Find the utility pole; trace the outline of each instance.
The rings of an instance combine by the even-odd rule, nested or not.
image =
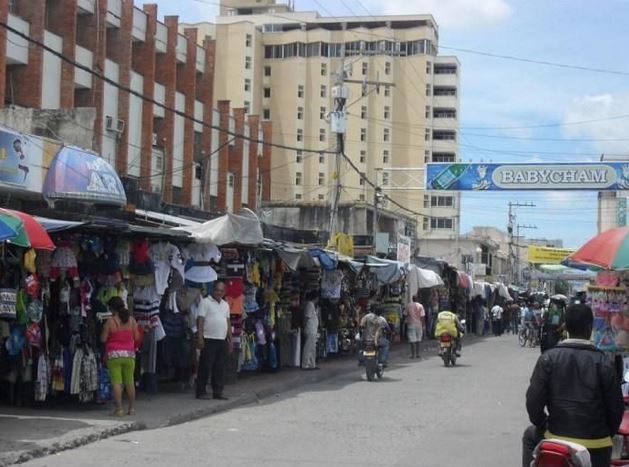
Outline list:
[[[331,131],[337,135],[337,140],[335,160],[335,171],[333,177],[333,182],[329,226],[329,238],[331,239],[338,229],[338,211],[341,193],[341,182],[340,178],[341,166],[341,162],[344,155],[344,148],[347,120],[346,102],[349,97],[349,91],[345,83],[358,84],[362,84],[363,95],[367,94],[367,85],[375,85],[378,93],[381,86],[394,86],[394,83],[383,83],[378,80],[372,81],[366,79],[362,80],[352,80],[347,78],[351,75],[351,63],[347,65],[343,56],[340,69],[336,74],[336,83],[332,89],[333,107],[333,111],[329,115],[330,119]],[[383,197],[381,187],[374,187],[374,193],[373,234],[374,252],[375,250],[375,242],[377,230],[378,207]]]
[[[517,224],[516,241],[516,257],[515,259],[516,285],[518,285],[521,283],[520,278],[521,280],[520,273],[521,273],[520,268],[520,245],[519,241],[520,237],[520,229],[537,229],[537,226],[533,225],[527,225]]]
[[[508,277],[511,282],[515,282],[517,274],[516,271],[516,256],[514,250],[514,226],[517,225],[516,219],[517,217],[513,208],[520,207],[535,207],[535,204],[529,203],[509,202],[508,205],[509,209],[508,214],[508,224],[509,246],[508,269]]]

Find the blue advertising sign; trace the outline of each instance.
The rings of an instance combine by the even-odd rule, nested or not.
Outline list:
[[[435,163],[427,164],[426,177],[426,190],[477,191],[532,190],[577,190],[608,191],[629,190],[629,161],[619,162],[572,163],[495,164],[471,163]]]
[[[45,180],[43,192],[45,198],[53,201],[61,199],[124,206],[127,200],[123,185],[115,170],[107,161],[95,154],[73,147],[61,147],[50,166]]]
[[[43,176],[43,143],[40,138],[27,135],[5,128],[0,128],[0,186],[6,188],[36,192],[41,192]]]

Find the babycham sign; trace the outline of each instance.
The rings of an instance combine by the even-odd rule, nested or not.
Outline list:
[[[621,162],[541,164],[491,164],[465,163],[443,164],[434,163],[427,166],[426,190],[484,191],[517,190],[580,190],[613,191],[629,189],[629,161]]]

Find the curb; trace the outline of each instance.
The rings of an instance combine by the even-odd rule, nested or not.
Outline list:
[[[62,442],[55,442],[48,446],[44,446],[31,450],[7,456],[4,458],[0,457],[0,467],[5,467],[14,464],[19,464],[27,462],[34,459],[56,454],[60,452],[76,448],[115,436],[133,431],[142,430],[146,428],[142,422],[133,422],[119,425],[87,434]]]

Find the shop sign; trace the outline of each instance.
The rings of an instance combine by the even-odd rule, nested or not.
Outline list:
[[[618,198],[617,203],[617,226],[622,227],[627,225],[627,198]]]
[[[486,276],[487,274],[487,264],[483,263],[473,263],[472,266],[472,274],[474,277],[481,276]]]
[[[620,162],[539,164],[503,164],[457,163],[451,164],[435,163],[427,164],[426,177],[426,190],[492,191],[517,190],[580,190],[613,191],[629,189],[629,161]]]
[[[126,206],[126,195],[121,181],[113,167],[105,160],[98,155],[73,147],[62,147],[57,154],[52,162],[45,180],[43,193],[45,198],[52,201],[61,199],[121,206]]]
[[[381,233],[376,233],[376,253],[388,254],[389,252],[390,241],[389,240],[389,233],[383,232],[379,232]]]
[[[554,248],[535,246],[528,246],[528,262],[535,264],[559,264],[576,250],[572,249]]]
[[[0,128],[0,186],[6,189],[41,193],[43,181],[48,163],[57,148],[51,148],[48,141],[38,137],[22,134],[18,132],[4,128]]]
[[[410,263],[411,253],[411,238],[401,235],[398,236],[397,251],[397,260],[406,264]]]

